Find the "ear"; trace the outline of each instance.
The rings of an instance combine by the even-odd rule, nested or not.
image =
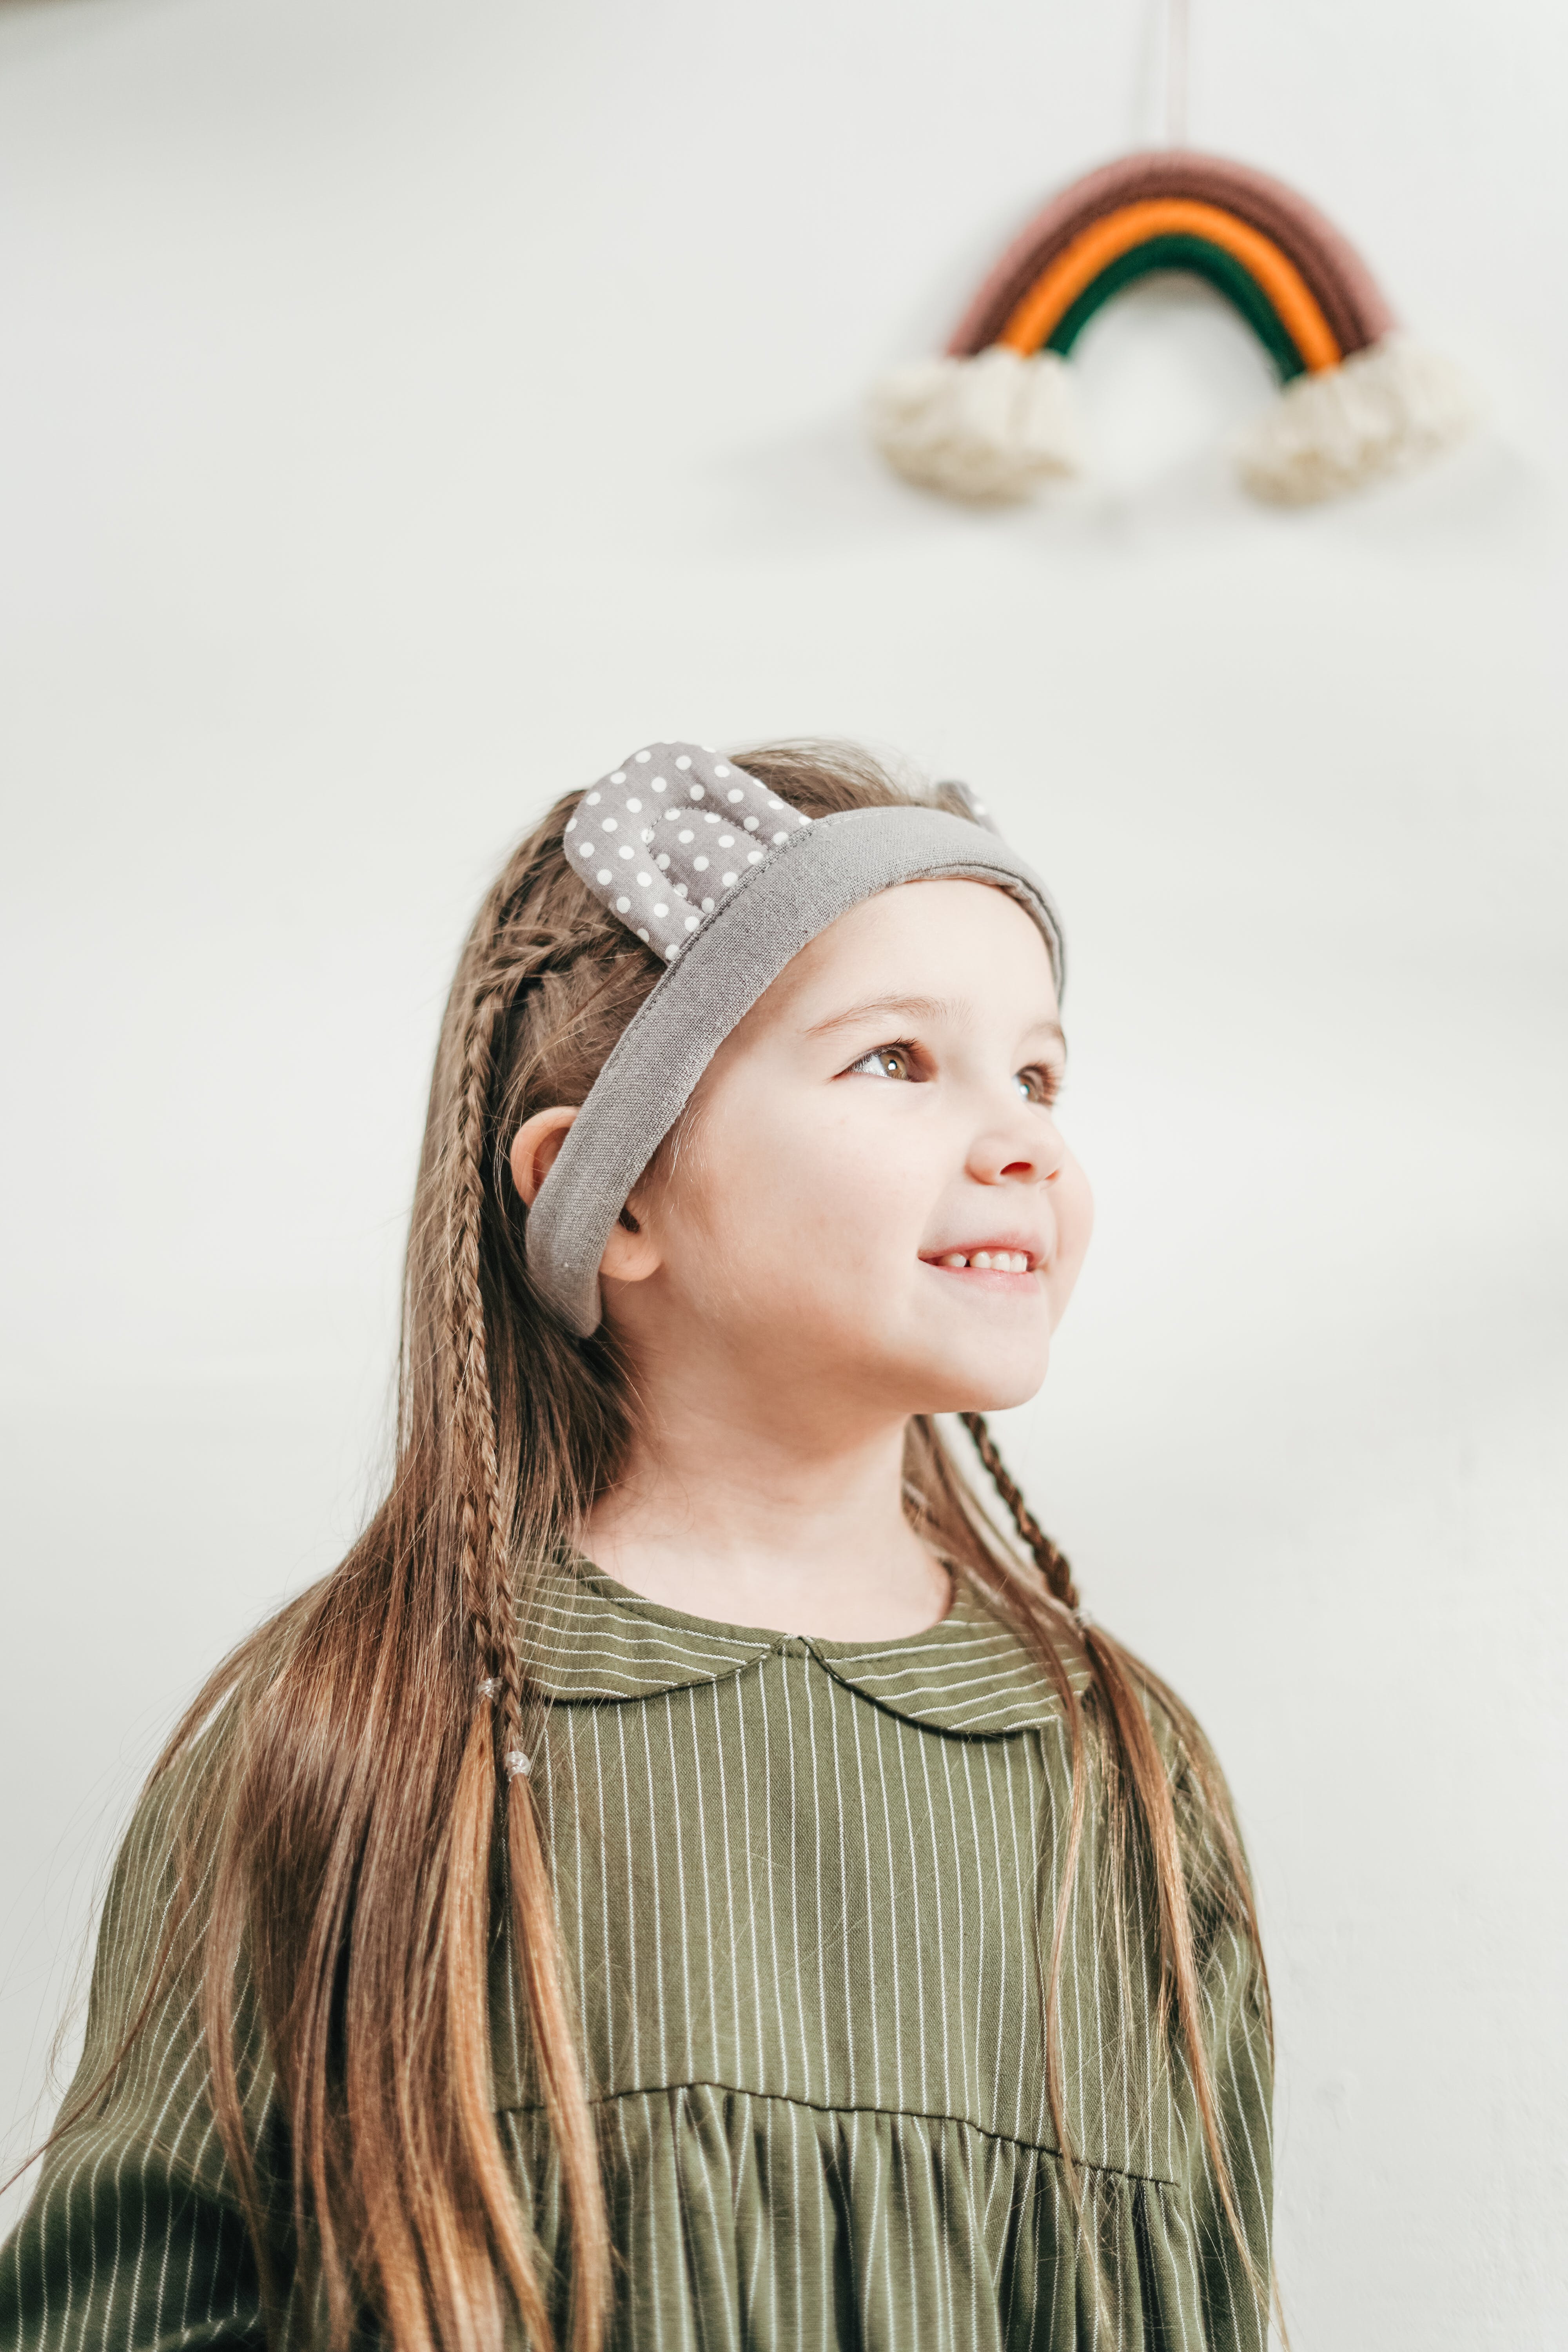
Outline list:
[[[532,1205],[578,1113],[574,1107],[556,1106],[533,1114],[519,1129],[509,1154],[513,1182],[526,1204]],[[599,1270],[606,1278],[632,1282],[645,1279],[658,1269],[662,1256],[652,1236],[628,1206],[610,1233]]]
[[[514,1184],[526,1204],[531,1207],[556,1157],[565,1135],[578,1115],[574,1107],[558,1106],[533,1114],[518,1131],[510,1152],[510,1166]]]

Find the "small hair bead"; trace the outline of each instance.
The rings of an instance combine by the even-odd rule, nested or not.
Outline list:
[[[520,1749],[512,1749],[507,1753],[505,1762],[509,1779],[530,1776],[531,1770],[531,1760],[525,1752]]]
[[[1081,1631],[1089,1631],[1097,1622],[1088,1610],[1080,1606],[1072,1612],[1074,1621]]]
[[[480,1696],[487,1699],[493,1698],[500,1687],[496,1677],[487,1676],[479,1683],[479,1692]]]

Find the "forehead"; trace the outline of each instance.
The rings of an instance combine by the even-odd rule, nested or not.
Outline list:
[[[809,1025],[859,995],[884,996],[901,990],[911,995],[936,997],[982,1012],[994,1010],[1011,1016],[1055,1017],[1057,999],[1049,951],[1036,920],[1009,892],[970,879],[948,878],[903,884],[879,893],[841,917],[800,951],[753,1008],[742,1026]]]

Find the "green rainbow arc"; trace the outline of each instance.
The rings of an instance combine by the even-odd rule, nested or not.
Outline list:
[[[1066,358],[1095,314],[1129,285],[1149,275],[1179,271],[1203,278],[1226,298],[1263,344],[1282,383],[1308,372],[1306,362],[1264,288],[1245,266],[1212,241],[1190,234],[1173,232],[1151,237],[1111,261],[1068,307],[1042,346]]]

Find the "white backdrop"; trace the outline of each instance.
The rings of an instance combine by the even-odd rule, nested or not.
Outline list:
[[[1528,2352],[1568,2343],[1563,1719],[1565,1337],[1563,705],[1551,673],[1564,612],[1564,13],[1543,0],[1199,7],[1192,137],[1274,170],[1341,218],[1424,337],[1467,361],[1492,404],[1487,433],[1436,473],[1328,510],[1283,517],[1244,503],[1222,444],[1268,391],[1259,355],[1215,299],[1173,285],[1128,297],[1079,347],[1096,486],[1016,516],[957,512],[886,478],[860,439],[858,399],[879,366],[932,347],[994,249],[1051,187],[1158,129],[1158,20],[1143,0],[802,0],[764,10],[733,1],[10,0],[0,10],[0,752],[5,772],[5,1707],[0,1712],[0,2115],[26,2142],[48,2034],[133,1778],[205,1665],[350,1537],[381,1455],[399,1253],[437,1011],[466,917],[504,846],[545,798],[658,734],[851,733],[981,782],[1067,909],[1075,1070],[1064,1116],[1100,1189],[1100,1232],[1045,1397],[1005,1433],[1099,1613],[1163,1667],[1203,1714],[1231,1772],[1256,1861],[1278,1991],[1280,2264],[1300,2352]]]

